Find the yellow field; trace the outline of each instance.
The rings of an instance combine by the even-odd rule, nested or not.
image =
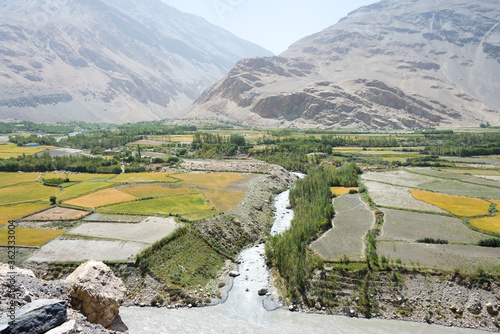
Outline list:
[[[474,198],[441,194],[419,190],[412,190],[411,193],[417,199],[434,205],[450,212],[455,215],[468,217],[484,215],[488,214],[488,210],[490,206],[490,203],[486,201]]]
[[[26,204],[22,204],[11,206],[4,207],[0,207],[0,226],[7,224],[9,220],[16,219],[28,214],[42,209],[48,206],[46,204],[30,203]]]
[[[67,230],[62,229],[56,230],[42,230],[27,228],[15,228],[15,239],[16,245],[29,246],[41,246],[51,240]],[[0,245],[4,246],[8,245],[8,229],[2,229],[0,232]]]
[[[225,212],[229,210],[238,204],[242,199],[244,195],[244,191],[238,191],[222,189],[212,188],[202,190],[203,193],[213,206],[219,211]]]
[[[16,173],[4,172],[0,172],[0,186],[3,187],[20,183],[35,181],[43,174],[39,173]]]
[[[488,217],[475,219],[471,219],[470,222],[472,225],[480,229],[492,232],[499,233],[500,235],[500,213],[495,213],[497,214],[493,217]]]
[[[66,188],[60,193],[56,196],[58,200],[66,200],[81,196],[100,189],[108,187],[112,185],[112,183],[106,182],[81,182]]]
[[[48,146],[25,147],[19,147],[15,144],[14,144],[8,143],[10,144],[6,144],[0,145],[0,158],[7,159],[11,157],[16,157],[23,154],[28,155],[30,155],[38,153],[44,151],[48,149],[53,149],[56,147]]]
[[[185,214],[181,216],[189,221],[195,221],[205,219],[211,217],[216,214],[217,214],[217,212],[213,210],[207,210],[209,211],[204,211],[191,214]]]
[[[111,182],[130,183],[135,183],[156,182],[176,182],[176,180],[169,177],[170,173],[124,173],[126,174],[121,174],[111,180]]]
[[[120,191],[139,198],[146,197],[165,197],[179,195],[192,194],[193,192],[189,188],[181,186],[173,185],[175,187],[169,187],[168,184],[163,185],[161,184],[154,185],[150,185],[138,186],[127,187],[119,189]]]
[[[146,137],[149,140],[158,141],[179,142],[192,142],[193,140],[193,135],[150,135]]]
[[[241,180],[245,178],[243,175],[236,173],[192,173],[188,174],[177,174],[173,176],[180,179],[185,183],[201,186],[222,188],[230,186],[234,182]]]
[[[86,173],[84,174],[67,174],[69,178],[70,181],[102,181],[106,180],[115,176],[115,174],[92,174]],[[55,178],[60,178],[65,179],[66,175],[65,173],[46,173],[45,177],[46,179]]]
[[[106,205],[135,200],[137,197],[133,196],[112,188],[106,188],[108,189],[101,190],[94,193],[77,198],[66,201],[64,202],[67,204],[83,207],[91,208]]]
[[[332,194],[336,194],[338,196],[343,195],[349,193],[350,190],[358,190],[358,188],[356,187],[330,187]]]
[[[56,194],[61,190],[56,187],[52,187],[44,186],[38,183],[32,182],[30,183],[23,184],[2,188],[0,188],[0,205],[15,203],[27,202],[39,200],[48,199],[52,195]]]

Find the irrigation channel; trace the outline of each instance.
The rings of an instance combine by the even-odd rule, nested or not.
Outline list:
[[[314,333],[337,333],[362,334],[377,333],[448,334],[457,334],[482,333],[475,330],[443,327],[417,323],[375,319],[358,319],[339,316],[330,316],[291,312],[284,308],[279,303],[276,294],[270,286],[270,275],[265,263],[264,254],[264,243],[259,245],[243,250],[238,258],[240,262],[239,269],[240,276],[235,278],[227,299],[224,303],[213,307],[185,309],[122,307],[119,311],[124,322],[129,328],[131,334],[167,333],[171,334],[184,333],[271,333],[275,334]],[[275,218],[271,234],[281,233],[289,228],[293,215],[293,210],[289,208],[289,190],[275,196]],[[268,288],[271,292],[264,296],[259,296],[258,291],[262,288]],[[298,178],[306,175],[297,173]]]

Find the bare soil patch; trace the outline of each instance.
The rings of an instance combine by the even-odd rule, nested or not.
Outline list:
[[[57,220],[75,220],[81,218],[89,212],[85,211],[72,209],[60,207],[54,207],[27,217],[22,220],[28,221],[33,220],[44,220],[48,221]]]

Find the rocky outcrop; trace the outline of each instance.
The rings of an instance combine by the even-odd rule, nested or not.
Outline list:
[[[66,322],[67,319],[66,302],[62,300],[44,299],[40,299],[23,306],[20,310],[16,312],[13,320],[11,322],[9,317],[3,318],[0,321],[0,333],[5,334],[35,334],[44,333]]]
[[[67,277],[65,281],[69,283],[71,287],[69,292],[72,307],[84,314],[90,322],[100,324],[106,328],[110,327],[119,313],[119,308],[124,299],[126,289],[122,281],[114,275],[111,269],[101,262],[93,261],[89,261],[79,266],[72,274]]]
[[[475,1],[473,6],[466,2],[425,0],[419,1],[385,0],[350,13],[347,17],[329,28],[298,41],[278,57],[245,59],[238,62],[224,79],[207,90],[190,108],[188,117],[239,121],[251,125],[306,128],[313,127],[333,129],[346,128],[369,129],[403,129],[477,125],[481,123],[500,124],[500,82],[498,78],[500,74],[500,24],[500,8],[488,0]]]

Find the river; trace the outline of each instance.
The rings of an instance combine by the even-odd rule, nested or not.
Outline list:
[[[280,334],[309,333],[346,333],[353,334],[386,333],[465,334],[482,332],[475,330],[452,328],[417,323],[376,319],[358,319],[339,316],[329,316],[292,312],[281,308],[274,311],[266,311],[280,306],[273,300],[277,300],[275,293],[270,293],[266,296],[258,296],[258,290],[265,287],[269,289],[269,273],[265,264],[264,255],[264,245],[260,244],[242,251],[238,258],[240,262],[239,269],[240,275],[234,279],[233,286],[225,303],[213,307],[186,309],[147,308],[129,307],[120,309],[120,313],[124,322],[129,328],[131,334],[162,333],[273,333]],[[271,234],[280,233],[288,229],[293,218],[293,209],[286,209],[289,205],[288,196],[289,190],[275,196],[275,218]]]

